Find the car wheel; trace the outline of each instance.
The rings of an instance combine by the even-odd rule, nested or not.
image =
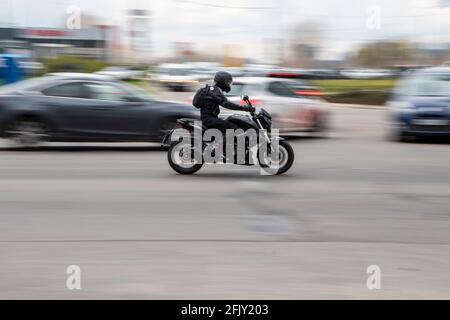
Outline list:
[[[393,142],[410,142],[414,141],[414,137],[406,134],[403,131],[399,130],[390,129],[390,130],[387,135],[387,140]]]
[[[329,129],[329,121],[327,116],[322,115],[317,118],[313,131],[314,137],[320,138],[325,137]]]
[[[6,137],[12,142],[14,146],[22,148],[28,148],[38,146],[44,142],[50,140],[50,131],[47,125],[43,122],[39,120],[33,119],[29,119],[25,118],[16,120],[9,125],[5,131]]]

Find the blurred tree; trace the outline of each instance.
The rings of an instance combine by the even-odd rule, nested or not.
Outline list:
[[[45,70],[49,73],[54,72],[87,72],[89,73],[98,71],[102,69],[106,66],[104,62],[90,58],[86,58],[77,56],[61,55],[56,57],[48,59],[44,61]]]
[[[385,67],[397,65],[411,64],[417,62],[418,55],[418,51],[414,44],[404,41],[383,41],[381,42],[371,43],[360,48],[356,55],[352,60],[352,65],[357,65],[363,67]]]

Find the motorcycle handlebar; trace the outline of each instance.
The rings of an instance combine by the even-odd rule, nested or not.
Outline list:
[[[254,117],[255,119],[256,115],[255,108],[253,106],[248,96],[245,96],[241,99],[246,102],[247,106],[251,107],[250,108],[250,113],[253,119]]]
[[[249,107],[250,111],[249,111],[252,117],[255,117],[256,114],[255,109],[252,105],[251,102],[247,102],[247,106]]]

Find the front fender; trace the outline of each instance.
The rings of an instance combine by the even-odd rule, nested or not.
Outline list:
[[[280,136],[276,135],[274,136],[270,135],[270,138],[273,140],[277,140],[279,141],[286,140],[286,139]]]

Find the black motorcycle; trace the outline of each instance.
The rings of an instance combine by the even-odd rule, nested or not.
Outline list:
[[[267,111],[262,108],[257,115],[247,95],[241,99],[245,101],[250,108],[250,116],[246,115],[231,115],[226,119],[245,131],[251,129],[258,134],[258,146],[261,146],[261,138],[266,143],[266,147],[263,152],[256,152],[257,156],[257,161],[249,161],[252,156],[252,151],[248,141],[245,141],[245,161],[238,161],[237,152],[234,153],[234,157],[231,161],[224,156],[219,163],[230,162],[235,164],[250,165],[259,164],[264,171],[270,174],[282,174],[289,170],[293,163],[294,159],[294,153],[292,147],[286,140],[271,133],[272,117]],[[180,138],[170,144],[168,152],[168,161],[171,167],[177,172],[181,174],[192,174],[198,171],[204,164],[204,153],[207,148],[214,150],[215,144],[220,145],[218,141],[208,142],[201,141],[197,144],[193,134],[196,129],[203,133],[207,128],[203,126],[202,128],[196,127],[198,123],[196,119],[185,118],[177,119],[177,126],[185,130],[189,133],[187,139]],[[171,130],[166,136],[163,141],[163,145],[167,145],[175,130]],[[196,152],[200,152],[200,157],[198,153],[196,158]],[[235,151],[238,149],[235,143]],[[274,154],[277,150],[279,154]]]

